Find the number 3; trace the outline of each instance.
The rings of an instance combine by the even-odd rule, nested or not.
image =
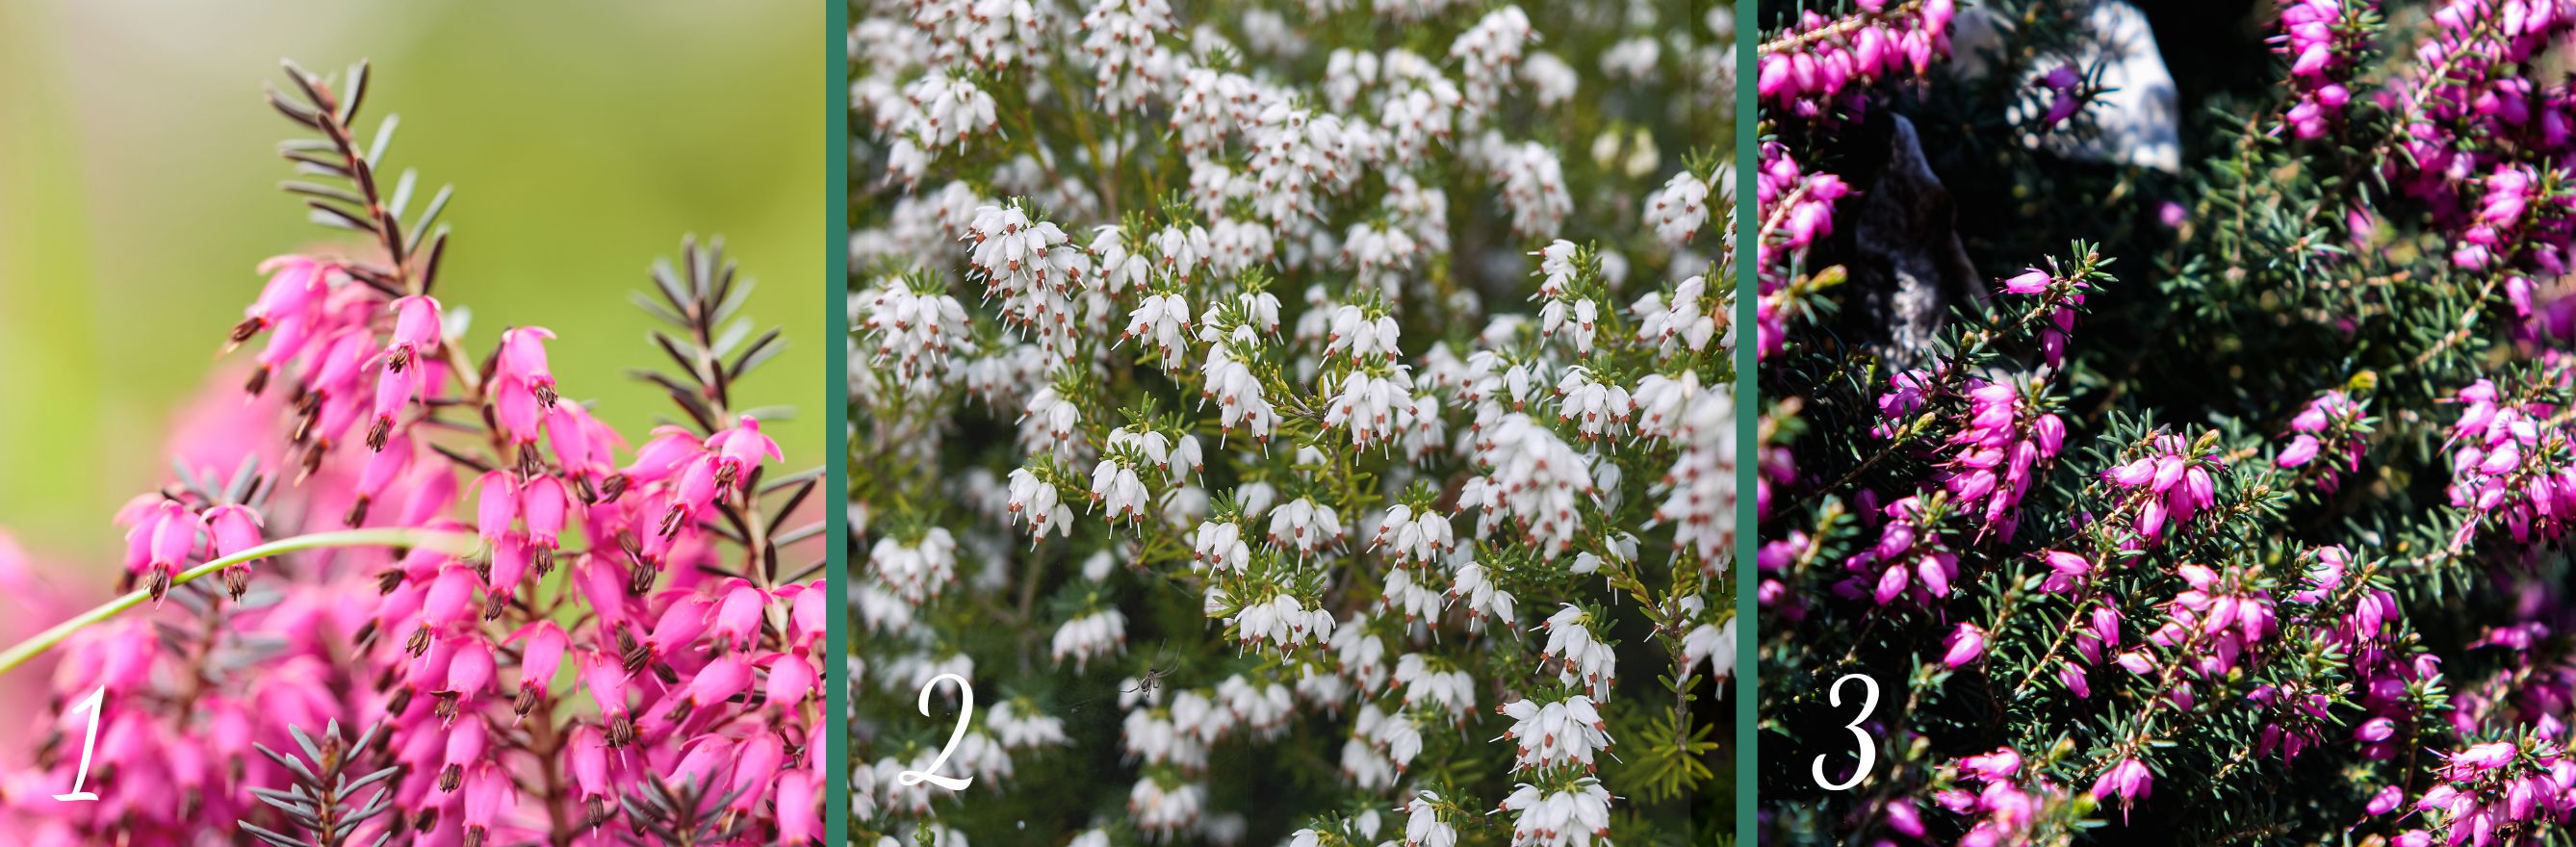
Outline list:
[[[1812,767],[1814,778],[1819,786],[1830,791],[1848,790],[1862,781],[1874,763],[1875,741],[1861,725],[1873,713],[1879,694],[1874,679],[1862,674],[1849,674],[1835,681],[1829,692],[1829,701],[1838,708],[1841,704],[1840,692],[1847,681],[1858,680],[1864,685],[1864,698],[1860,713],[1844,727],[1855,735],[1857,740],[1856,748],[1859,762],[1849,779],[1838,784],[1828,780],[1825,770],[1826,755],[1821,754],[1815,757]]]
[[[105,690],[104,685],[75,707],[75,711],[86,710],[90,713],[80,764],[71,793],[52,795],[57,801],[99,801],[99,796],[93,792],[83,790],[96,739]]]
[[[905,786],[912,786],[926,781],[940,787],[952,790],[963,790],[972,784],[973,777],[957,778],[940,776],[935,773],[946,761],[962,740],[972,716],[974,705],[974,696],[969,682],[955,673],[944,673],[930,679],[922,689],[918,701],[918,710],[926,717],[931,715],[931,693],[942,679],[954,681],[962,696],[962,708],[957,724],[948,741],[925,771],[906,770],[898,773],[897,782]]]

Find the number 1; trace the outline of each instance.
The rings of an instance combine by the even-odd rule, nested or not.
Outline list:
[[[1840,693],[1844,683],[1857,679],[1864,684],[1864,700],[1859,714],[1845,727],[1856,736],[1858,764],[1849,779],[1838,784],[1831,781],[1825,775],[1826,754],[1816,756],[1812,765],[1814,779],[1820,787],[1830,791],[1848,790],[1863,780],[1874,763],[1875,741],[1861,725],[1873,713],[1879,694],[1874,678],[1855,673],[1837,679],[1829,691],[1829,702],[1838,708],[1841,702]]]
[[[71,793],[53,795],[57,801],[99,801],[99,796],[93,792],[83,790],[96,740],[105,690],[103,685],[75,707],[75,711],[87,710],[90,714],[79,767]]]
[[[918,710],[925,716],[931,716],[931,692],[941,680],[953,680],[962,695],[962,708],[958,722],[948,741],[931,763],[927,771],[904,770],[897,775],[900,785],[911,786],[926,781],[938,786],[952,790],[963,790],[972,784],[973,777],[958,778],[941,776],[934,773],[942,766],[962,740],[972,716],[974,705],[974,696],[968,681],[955,673],[944,673],[930,679],[919,693]]]

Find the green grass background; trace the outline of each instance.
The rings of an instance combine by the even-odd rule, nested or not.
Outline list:
[[[655,256],[675,255],[683,233],[720,233],[759,289],[746,312],[764,325],[785,324],[791,347],[744,386],[741,405],[795,404],[799,418],[772,428],[795,468],[822,460],[826,414],[824,285],[825,67],[811,48],[826,7],[794,0],[747,2],[333,2],[149,0],[12,0],[0,4],[0,524],[64,578],[113,567],[119,540],[111,512],[166,473],[161,447],[175,416],[216,371],[218,344],[259,289],[258,260],[347,234],[306,223],[301,206],[273,187],[290,173],[272,146],[295,129],[261,102],[261,83],[285,85],[276,61],[289,56],[320,72],[371,57],[370,115],[402,115],[387,169],[418,168],[425,188],[454,182],[457,194],[444,219],[455,227],[438,294],[475,313],[469,344],[480,354],[504,325],[538,323],[559,332],[552,359],[568,396],[596,401],[605,418],[637,437],[670,406],[624,371],[661,361],[644,336],[649,319],[626,302]]]

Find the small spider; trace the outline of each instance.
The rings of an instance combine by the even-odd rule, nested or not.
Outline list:
[[[1157,659],[1149,663],[1142,676],[1133,679],[1133,684],[1121,689],[1120,695],[1139,694],[1151,699],[1155,688],[1169,686],[1163,681],[1178,670],[1177,662],[1167,649],[1169,643],[1165,642],[1154,651]],[[1100,699],[1094,696],[1079,702],[1067,708],[1068,712],[1078,711]]]

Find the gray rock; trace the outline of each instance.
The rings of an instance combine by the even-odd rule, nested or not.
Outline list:
[[[1982,307],[1986,294],[1956,232],[1953,199],[1925,159],[1914,125],[1902,115],[1894,115],[1886,162],[1875,181],[1864,188],[1852,228],[1853,260],[1847,264],[1854,317],[1864,324],[1864,338],[1892,367],[1909,368],[1926,363],[1953,307],[1971,301]]]

